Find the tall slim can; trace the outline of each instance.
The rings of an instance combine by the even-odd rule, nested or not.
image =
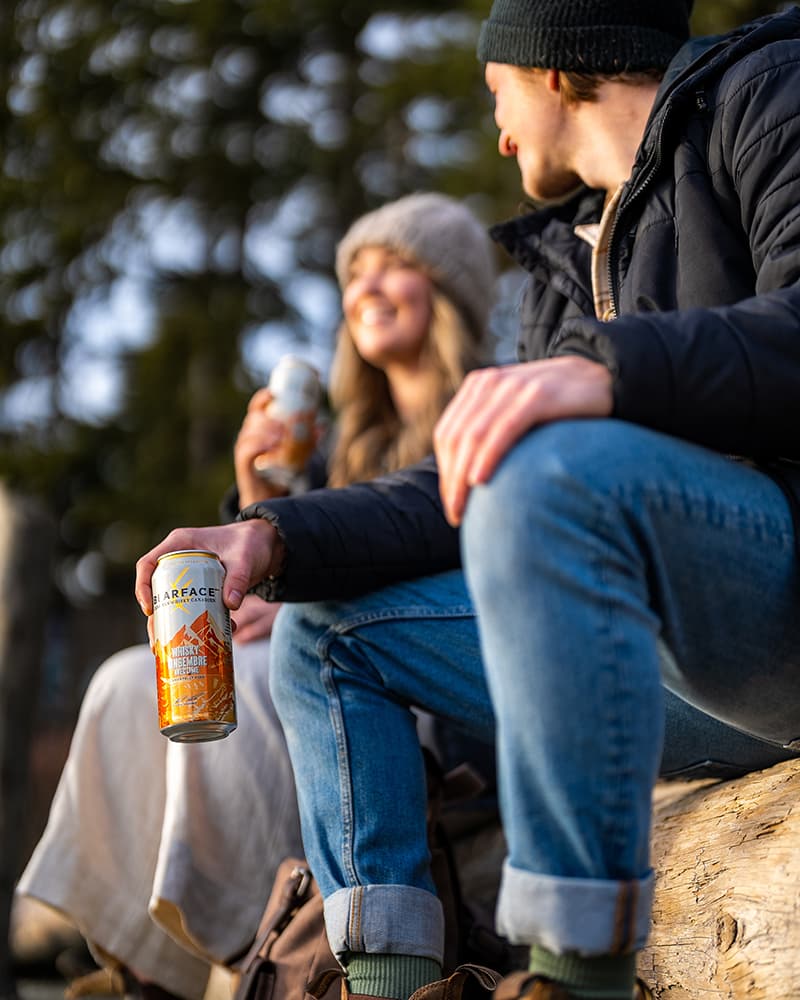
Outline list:
[[[315,426],[323,392],[319,373],[315,367],[292,354],[282,357],[271,374],[268,385],[273,398],[265,410],[271,419],[282,425],[284,434],[276,447],[255,457],[253,465],[257,473],[273,484],[288,488],[302,475],[316,445]]]
[[[203,742],[227,737],[237,726],[234,682],[230,612],[221,599],[225,570],[215,553],[199,550],[169,552],[159,558],[152,582],[159,725],[162,733],[175,742]]]

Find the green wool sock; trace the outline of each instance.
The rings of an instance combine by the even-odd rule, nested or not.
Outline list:
[[[413,992],[423,986],[442,978],[442,968],[438,963],[430,959],[416,956],[383,954],[352,953],[347,956],[346,966],[348,986],[351,993],[397,1000],[407,1000]]]
[[[550,978],[566,988],[577,998],[588,1000],[632,1000],[635,980],[636,954],[617,956],[583,957],[575,953],[556,954],[534,944],[530,950],[529,971]]]

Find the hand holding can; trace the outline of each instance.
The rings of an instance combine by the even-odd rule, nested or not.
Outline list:
[[[154,647],[160,730],[166,737],[177,742],[203,742],[227,737],[237,726],[234,684],[230,613],[222,598],[222,586],[225,570],[215,553],[198,550],[169,552],[160,557],[152,579]]]
[[[286,432],[283,423],[273,418],[269,412],[273,397],[269,388],[265,386],[257,390],[249,400],[247,410],[234,445],[234,463],[236,483],[240,508],[264,499],[287,494],[287,488],[263,477],[255,466],[255,460],[266,454],[273,453],[280,447]]]
[[[282,432],[275,446],[255,457],[253,464],[259,475],[275,484],[289,489],[304,470],[316,445],[316,421],[322,397],[322,385],[318,371],[311,365],[299,358],[289,355],[282,358],[271,374],[268,386],[271,397],[266,409],[267,416],[281,426]]]

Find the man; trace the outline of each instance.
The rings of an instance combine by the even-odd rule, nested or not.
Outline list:
[[[403,999],[440,975],[442,919],[428,874],[421,769],[408,705],[422,705],[481,737],[496,735],[502,818],[509,848],[498,905],[498,928],[515,942],[530,945],[530,969],[500,986],[500,996],[534,998],[627,998],[649,994],[635,979],[635,956],[647,937],[652,889],[648,852],[651,790],[658,773],[705,766],[747,770],[790,757],[800,745],[796,676],[800,665],[800,594],[795,527],[800,449],[800,205],[794,164],[800,126],[795,95],[800,84],[800,11],[796,7],[716,40],[688,42],[689,1],[653,5],[602,0],[495,0],[478,47],[495,101],[500,153],[516,157],[526,194],[549,206],[495,230],[495,235],[532,273],[522,317],[519,365],[472,374],[447,410],[435,434],[439,481],[431,464],[344,491],[254,506],[240,526],[176,531],[140,562],[137,595],[147,613],[153,558],[166,549],[201,545],[219,550],[228,569],[226,595],[233,608],[258,580],[264,595],[295,601],[279,617],[273,688],[295,768],[306,850],[325,897],[326,928],[354,993]],[[459,544],[469,592],[455,567]]]

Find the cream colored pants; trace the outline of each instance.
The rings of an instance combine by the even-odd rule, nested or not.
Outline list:
[[[158,730],[153,656],[145,644],[116,653],[97,670],[87,689],[67,760],[52,805],[47,826],[17,888],[64,912],[74,921],[99,958],[119,961],[139,976],[190,1000],[203,996],[211,962],[223,963],[247,945],[256,931],[278,864],[284,856],[302,852],[292,776],[281,732],[268,691],[268,640],[234,645],[238,727],[227,739],[207,744],[172,744]]]

